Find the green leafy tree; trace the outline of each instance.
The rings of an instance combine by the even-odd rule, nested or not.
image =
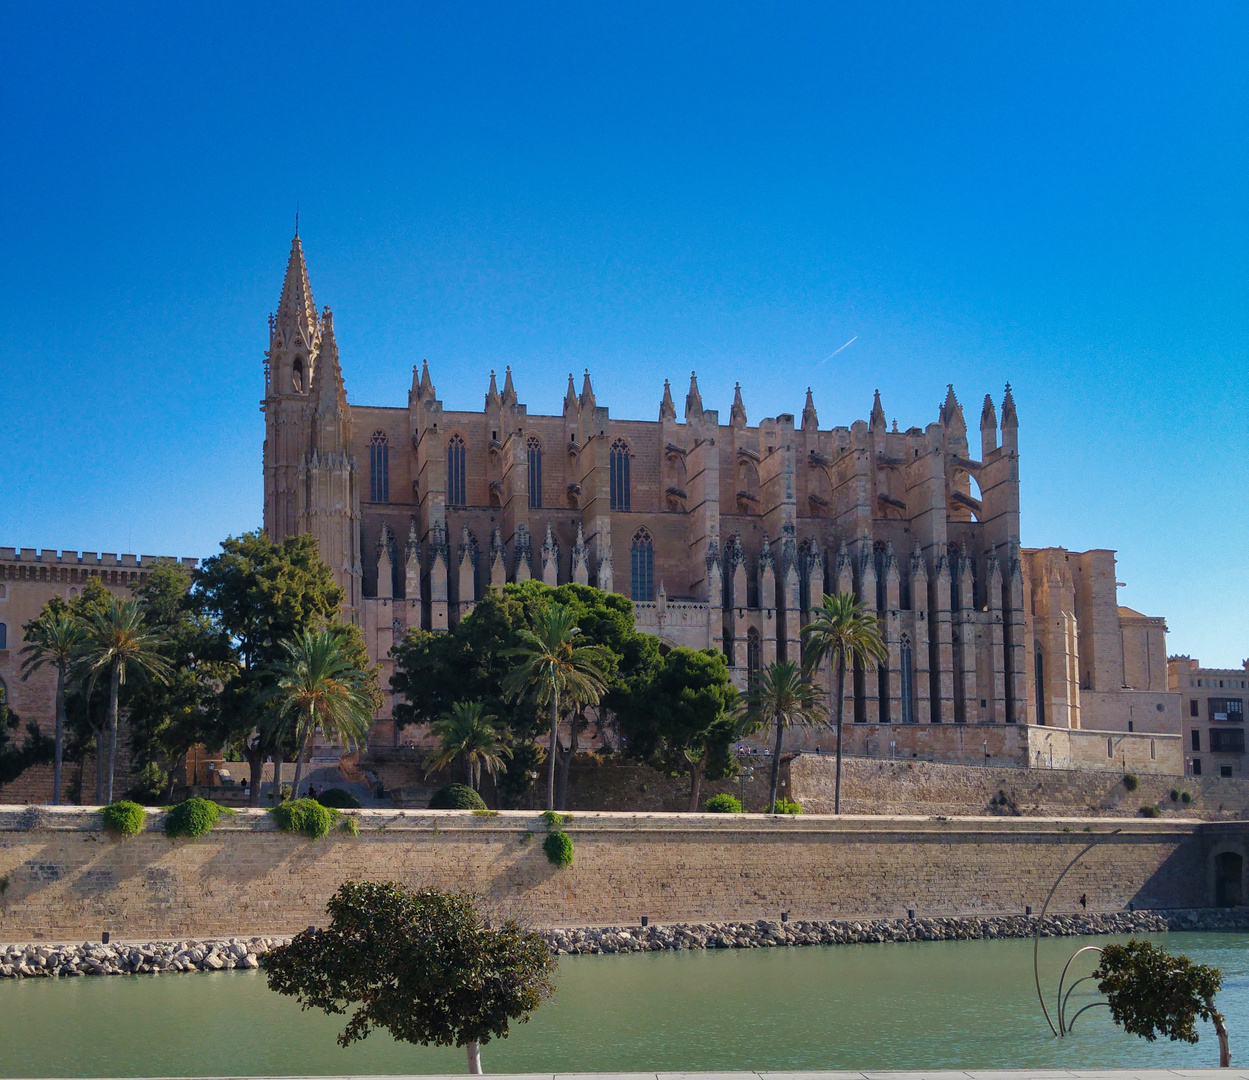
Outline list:
[[[834,813],[840,813],[840,796],[843,750],[842,745],[845,677],[847,668],[857,663],[863,667],[886,662],[890,654],[881,636],[879,620],[866,611],[862,603],[851,594],[824,595],[822,605],[815,612],[810,623],[802,629],[805,642],[804,659],[808,672],[814,672],[827,658],[835,672],[836,688],[834,697],[836,736],[836,764]]]
[[[482,771],[493,777],[506,768],[506,760],[513,754],[495,723],[497,716],[485,712],[481,702],[456,702],[450,711],[431,725],[431,732],[439,741],[437,749],[426,761],[427,776],[456,761],[463,763],[469,787],[479,790]]]
[[[292,536],[275,543],[262,533],[249,533],[223,541],[221,553],[205,560],[194,576],[192,606],[211,621],[229,660],[229,674],[222,685],[218,710],[220,722],[214,742],[230,745],[248,761],[251,778],[250,805],[259,806],[264,758],[272,754],[275,764],[275,792],[280,791],[280,769],[285,740],[290,741],[291,729],[269,724],[277,667],[286,657],[281,643],[304,631],[324,627],[336,620],[344,594],[320,556],[316,539],[309,535]]]
[[[549,706],[550,724],[550,748],[548,756],[548,810],[555,810],[555,770],[561,700],[570,707],[596,704],[603,697],[606,687],[604,668],[610,662],[608,650],[601,646],[583,644],[574,609],[561,604],[550,603],[534,612],[532,627],[519,630],[520,644],[506,653],[517,664],[503,682],[504,695],[512,700],[530,695],[539,706]]]
[[[164,681],[171,672],[171,666],[160,650],[164,640],[144,622],[143,606],[136,600],[122,600],[111,596],[103,610],[92,612],[86,620],[84,641],[78,655],[85,670],[92,675],[107,674],[109,691],[108,704],[108,756],[104,802],[112,803],[115,777],[120,693],[131,672],[158,681]]]
[[[725,657],[718,651],[680,647],[669,650],[658,666],[635,679],[617,714],[617,722],[628,754],[672,774],[690,776],[689,812],[698,811],[702,779],[720,780],[737,772],[732,747],[744,733],[737,709],[737,691],[732,685]]]
[[[92,754],[95,760],[94,805],[104,804],[105,753],[108,718],[108,679],[101,680],[98,672],[85,672],[81,663],[75,659],[67,686],[65,759],[80,765],[76,777],[72,783],[72,798],[82,802],[83,772],[87,755]],[[57,598],[52,599],[44,610],[66,608],[85,625],[87,619],[95,613],[103,613],[114,595],[93,575],[67,604]]]
[[[1216,968],[1195,963],[1185,956],[1172,954],[1148,942],[1132,940],[1125,944],[1105,946],[1093,977],[1099,980],[1098,989],[1106,996],[1113,1020],[1126,1031],[1152,1042],[1161,1034],[1173,1041],[1198,1042],[1196,1019],[1213,1023],[1219,1044],[1220,1067],[1230,1067],[1230,1043],[1223,1016],[1213,1003],[1221,984],[1221,972]]]
[[[755,730],[771,727],[775,729],[775,743],[771,765],[769,808],[774,811],[776,805],[783,740],[786,729],[797,726],[818,726],[827,722],[827,712],[821,700],[821,692],[797,663],[790,661],[777,661],[761,670],[746,696],[743,711],[743,722]]]
[[[297,752],[291,799],[298,799],[302,773],[310,754],[314,734],[319,727],[327,739],[350,748],[358,747],[366,741],[372,721],[372,714],[379,702],[375,676],[365,654],[361,664],[362,639],[353,640],[352,628],[340,626],[317,630],[303,630],[281,645],[285,656],[274,668],[275,683],[272,697],[273,713],[269,726],[292,728]]]
[[[52,760],[54,751],[53,740],[42,733],[37,723],[32,720],[25,723],[25,739],[19,744],[14,743],[12,735],[22,727],[20,719],[4,701],[0,699],[0,785],[11,783],[30,767],[45,764]]]
[[[263,962],[270,990],[296,998],[303,1008],[317,1008],[336,1016],[355,1009],[337,1041],[344,1047],[368,1036],[375,1029],[385,1029],[398,1042],[466,1047],[469,1074],[480,1074],[480,1046],[493,1038],[507,1038],[512,1022],[523,1022],[553,991],[554,960],[544,939],[509,920],[497,926],[487,925],[469,897],[428,890],[412,891],[397,883],[345,882],[327,904],[330,927],[302,931],[287,945],[270,950]]]
[[[53,764],[53,805],[60,805],[62,800],[62,777],[67,691],[72,664],[85,642],[85,630],[81,620],[57,597],[56,602],[45,607],[37,618],[23,625],[23,633],[26,644],[21,651],[23,658],[21,670],[24,680],[48,663],[56,668],[55,714]]]

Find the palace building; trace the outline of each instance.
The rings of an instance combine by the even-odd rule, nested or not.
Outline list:
[[[491,371],[481,411],[445,410],[427,363],[415,368],[406,403],[391,407],[348,403],[330,309],[315,308],[301,241],[295,236],[265,360],[264,526],[273,538],[311,532],[346,593],[346,615],[363,627],[373,657],[389,669],[389,649],[409,627],[444,630],[466,615],[489,588],[511,581],[579,582],[632,597],[639,627],[672,644],[723,650],[740,685],[774,659],[800,657],[802,627],[825,592],[853,592],[881,617],[890,661],[847,680],[848,750],[896,757],[1182,773],[1179,694],[1167,688],[1165,621],[1118,607],[1114,552],[1021,547],[1018,419],[1009,384],[999,404],[984,396],[975,446],[953,386],[931,422],[901,430],[888,422],[878,393],[867,420],[822,427],[809,388],[802,411],[750,422],[739,384],[726,419],[705,404],[692,374],[681,411],[666,381],[654,420],[618,419],[597,399],[588,371],[578,390],[571,374],[561,410],[531,415],[506,370],[501,390]],[[386,708],[374,737],[386,737]]]

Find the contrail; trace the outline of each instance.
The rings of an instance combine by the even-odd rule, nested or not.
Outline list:
[[[857,339],[858,335],[854,335],[851,339],[835,350],[820,362],[820,364],[826,363],[829,360],[845,349]]]

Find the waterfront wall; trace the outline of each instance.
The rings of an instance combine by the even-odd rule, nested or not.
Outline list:
[[[483,817],[469,812],[360,812],[360,836],[334,833],[316,842],[278,832],[264,812],[240,811],[199,841],[169,840],[159,830],[160,813],[153,812],[148,830],[131,839],[117,840],[101,831],[98,814],[75,808],[30,808],[24,811],[0,810],[0,877],[9,882],[0,900],[0,941],[97,939],[104,929],[128,939],[289,933],[324,920],[324,903],[344,879],[367,878],[474,891],[493,910],[538,926],[576,926],[668,922],[774,919],[786,911],[796,920],[849,918],[1015,914],[1040,905],[1057,875],[1095,834],[1122,829],[1094,847],[1068,876],[1055,905],[1069,912],[1083,893],[1091,911],[1208,906],[1213,899],[1215,855],[1230,850],[1245,859],[1247,826],[1237,823],[1013,819],[831,818],[585,813],[565,825],[576,846],[572,867],[556,869],[542,852],[542,818],[523,811]]]

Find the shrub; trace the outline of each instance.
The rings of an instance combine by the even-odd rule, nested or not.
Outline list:
[[[559,813],[548,809],[541,814],[542,819],[548,828],[552,830],[559,830],[567,820],[571,820],[571,817]]]
[[[216,803],[203,798],[196,797],[187,800],[171,808],[166,816],[165,825],[166,835],[172,839],[181,836],[196,838],[207,834],[217,822],[222,811]]]
[[[146,814],[143,807],[132,801],[122,800],[111,803],[103,809],[102,816],[105,829],[121,837],[128,837],[138,834],[144,827],[146,820]]]
[[[1180,798],[1180,794],[1178,789],[1173,788],[1170,792],[1170,798],[1172,802],[1178,802]]]
[[[352,816],[344,815],[338,826],[339,830],[352,836],[359,836],[360,832],[359,825],[356,819]]]
[[[543,848],[550,863],[561,868],[570,865],[573,860],[573,846],[571,838],[564,831],[555,831],[550,833],[544,841]]]
[[[479,794],[470,787],[460,784],[452,784],[436,790],[430,800],[429,809],[452,809],[473,810],[486,809],[486,804]]]
[[[1157,806],[1147,805],[1139,808],[1139,812],[1140,816],[1148,818],[1157,818],[1162,816],[1162,811]]]
[[[158,806],[164,803],[169,787],[169,775],[155,763],[148,763],[139,772],[132,787],[125,792],[124,798],[148,806]]]
[[[1136,791],[1140,783],[1138,778],[1135,774],[1125,773],[1122,779],[1123,785],[1128,792]]]
[[[1183,804],[1187,805],[1192,802],[1192,796],[1189,792],[1185,791],[1181,793],[1181,800]]]
[[[362,805],[358,798],[342,788],[330,788],[323,791],[316,797],[316,801],[325,807],[343,810],[348,809],[360,809]]]
[[[783,796],[779,796],[776,800],[772,811],[774,814],[797,815],[802,813],[802,809],[799,803],[788,799]]]
[[[712,813],[743,813],[743,807],[739,799],[731,794],[722,793],[711,796],[706,802],[706,811]]]
[[[291,833],[300,833],[314,840],[326,835],[340,815],[336,809],[325,807],[315,800],[307,798],[282,803],[272,811],[279,829]]]

